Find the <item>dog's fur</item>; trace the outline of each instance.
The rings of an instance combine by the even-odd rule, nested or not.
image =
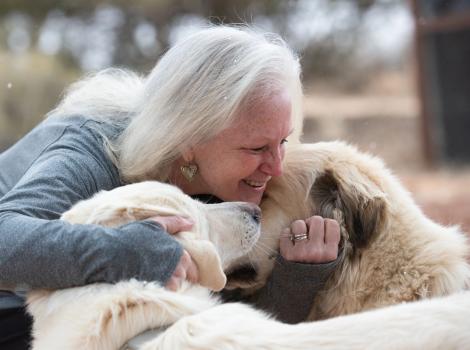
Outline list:
[[[395,305],[370,311],[313,322],[290,325],[277,322],[248,306],[234,303],[219,305],[197,314],[182,318],[155,339],[144,344],[139,350],[178,350],[182,349],[203,350],[237,349],[242,350],[359,350],[369,349],[392,350],[417,350],[470,349],[470,326],[468,320],[470,316],[470,292],[466,291],[449,296]]]
[[[413,201],[411,197],[379,159],[359,152],[353,147],[338,141],[292,146],[286,152],[284,176],[272,180],[266,191],[266,196],[261,205],[263,214],[261,238],[250,255],[258,276],[254,281],[229,283],[230,288],[239,287],[246,288],[248,293],[264,284],[275,262],[266,255],[266,248],[278,249],[280,231],[294,220],[317,215],[338,220],[341,227],[341,249],[339,266],[325,288],[315,299],[309,320],[322,319],[356,312],[397,303],[413,301],[424,298],[448,295],[468,287],[470,272],[468,261],[469,247],[465,235],[456,227],[445,227],[427,218]]]
[[[466,288],[470,274],[467,262],[467,241],[457,228],[446,228],[426,218],[399,183],[380,162],[342,143],[321,143],[291,147],[286,157],[285,174],[270,184],[263,202],[263,233],[254,254],[250,254],[257,273],[256,281],[231,283],[231,287],[244,287],[248,293],[264,284],[275,262],[266,255],[266,247],[277,250],[280,231],[293,221],[316,214],[337,219],[342,227],[340,265],[325,289],[315,300],[310,319],[326,318],[402,302],[450,294]],[[147,284],[131,281],[118,284],[82,287],[53,293],[37,292],[29,298],[29,308],[35,319],[35,349],[118,349],[126,340],[144,330],[165,325],[171,325],[165,332],[143,345],[140,349],[273,349],[418,349],[465,348],[470,342],[470,292],[455,294],[448,297],[408,303],[323,321],[296,325],[285,325],[248,306],[238,303],[219,305],[205,289],[185,286],[177,293],[167,291],[152,283]],[[96,212],[95,198],[83,207],[76,206],[79,222],[87,222]],[[224,272],[247,261],[246,256],[231,255],[230,264],[225,263],[223,252],[216,244],[212,252],[222,253],[221,262]],[[136,219],[134,213],[147,204],[141,203],[137,206],[126,205],[124,210],[110,210],[126,220]],[[192,217],[193,211],[180,211],[170,204],[172,211]],[[192,239],[184,245],[188,249],[199,240]],[[111,201],[105,200],[105,206],[120,200],[118,196]],[[246,220],[246,208],[240,216]],[[202,228],[196,224],[196,232]],[[210,280],[204,284],[213,285]]]
[[[117,349],[132,337],[149,328],[170,325],[182,316],[195,313],[213,305],[217,301],[209,296],[209,290],[220,291],[225,284],[226,278],[223,270],[232,269],[234,261],[247,253],[259,237],[260,212],[258,207],[252,204],[237,202],[214,204],[205,204],[192,199],[173,186],[156,182],[144,182],[118,188],[108,192],[102,191],[89,200],[81,201],[61,217],[72,224],[97,224],[114,227],[136,220],[141,220],[158,215],[177,215],[189,217],[195,222],[191,231],[178,233],[176,237],[190,254],[198,266],[201,285],[208,288],[184,285],[176,292],[167,291],[157,284],[132,281],[119,283],[115,285],[99,284],[56,291],[34,291],[28,296],[29,312],[34,316],[33,345],[34,350],[69,349]]]

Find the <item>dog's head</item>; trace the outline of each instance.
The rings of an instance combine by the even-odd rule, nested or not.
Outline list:
[[[180,233],[174,236],[190,254],[197,265],[199,270],[199,283],[215,291],[221,290],[227,281],[224,271],[229,270],[236,261],[249,252],[259,238],[260,224],[260,210],[256,205],[239,202],[231,202],[216,204],[207,204],[194,200],[172,185],[150,181],[120,187],[110,191],[103,191],[98,193],[90,199],[79,202],[62,215],[62,219],[75,224],[96,224],[105,226],[116,227],[135,220],[142,220],[155,216],[164,216],[177,215],[191,218],[195,223],[190,231]]]
[[[254,267],[249,275],[245,270],[245,275],[250,277],[245,280],[235,273],[236,279],[229,279],[228,288],[256,288],[264,284],[272,269],[279,246],[279,237],[283,229],[290,226],[292,221],[316,215],[337,220],[341,226],[340,259],[353,259],[375,239],[387,222],[387,197],[381,181],[384,167],[381,161],[359,152],[353,147],[340,142],[323,142],[314,144],[305,144],[290,146],[286,152],[283,175],[270,181],[266,191],[266,195],[261,204],[263,214],[261,238],[251,253],[249,265]]]

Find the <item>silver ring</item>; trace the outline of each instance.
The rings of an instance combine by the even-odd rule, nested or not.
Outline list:
[[[296,242],[308,239],[308,234],[304,233],[305,234],[292,234],[290,235],[290,239],[293,245],[295,245]]]

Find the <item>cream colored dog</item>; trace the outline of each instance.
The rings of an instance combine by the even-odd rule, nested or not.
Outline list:
[[[257,274],[252,281],[229,281],[229,286],[246,288],[248,293],[264,284],[275,262],[266,255],[266,246],[277,252],[281,230],[295,220],[317,215],[337,219],[341,226],[341,244],[340,264],[335,274],[330,278],[324,291],[316,297],[308,320],[317,320],[403,302],[451,294],[467,287],[470,279],[470,271],[468,262],[469,248],[465,235],[456,227],[445,227],[434,222],[424,215],[400,183],[378,159],[359,152],[355,148],[340,142],[315,143],[291,146],[286,153],[283,176],[272,180],[266,191],[266,196],[261,205],[263,214],[261,238],[250,255]]]
[[[147,329],[169,325],[184,315],[193,314],[214,305],[217,301],[209,296],[209,290],[219,291],[224,287],[226,280],[224,270],[231,268],[234,262],[249,251],[259,237],[260,210],[257,206],[245,203],[204,204],[192,199],[173,186],[156,182],[144,182],[118,188],[109,192],[103,191],[88,200],[80,202],[61,217],[72,224],[97,224],[115,227],[133,220],[141,220],[157,215],[180,215],[192,218],[195,223],[191,231],[178,233],[176,237],[198,265],[201,285],[208,288],[185,285],[176,292],[167,291],[157,284],[132,281],[115,284],[99,284],[56,291],[34,291],[28,297],[28,309],[34,318],[33,335],[33,350],[69,349],[117,349],[134,336]]]
[[[424,215],[398,181],[384,166],[380,160],[358,152],[355,148],[339,142],[292,146],[287,151],[283,176],[271,181],[261,206],[263,213],[261,238],[249,255],[256,274],[252,280],[229,280],[229,288],[242,287],[249,294],[264,284],[273,267],[274,259],[265,253],[271,250],[277,252],[281,230],[297,219],[303,219],[315,214],[336,219],[340,222],[342,235],[340,265],[323,291],[315,298],[309,320],[329,318],[325,320],[294,325],[282,324],[247,306],[235,303],[216,306],[195,315],[182,318],[161,335],[140,349],[144,350],[189,349],[214,350],[218,349],[283,350],[293,349],[352,350],[356,349],[411,350],[470,349],[470,292],[462,290],[467,288],[470,276],[467,240],[457,227],[444,227],[432,221]],[[246,263],[244,256],[239,263]],[[247,267],[243,267],[246,277]]]
[[[327,320],[291,325],[280,323],[247,306],[237,303],[223,304],[194,315],[182,318],[160,335],[142,346],[138,350],[219,350],[223,349],[240,350],[362,350],[366,349],[395,350],[417,350],[470,349],[470,291],[439,298],[430,299],[396,305],[360,313],[332,318]]]
[[[254,281],[232,281],[232,286],[243,286],[248,293],[264,284],[275,262],[266,255],[266,247],[277,250],[280,231],[294,220],[317,214],[337,219],[342,225],[341,262],[337,273],[332,276],[325,291],[316,298],[310,319],[325,318],[407,301],[448,294],[464,289],[470,275],[466,261],[467,247],[465,237],[455,228],[444,228],[424,216],[395,178],[386,170],[381,162],[341,143],[321,143],[290,147],[286,159],[285,174],[270,185],[263,203],[263,233],[251,257],[257,273]],[[185,287],[177,293],[167,291],[152,283],[146,284],[132,281],[113,285],[98,285],[42,294],[38,292],[30,297],[30,309],[35,318],[35,349],[117,349],[131,337],[146,329],[169,325],[168,329],[141,346],[138,350],[219,349],[285,350],[290,349],[466,349],[470,343],[470,292],[457,293],[446,297],[422,300],[325,320],[295,325],[287,325],[273,320],[263,313],[240,303],[219,304],[204,288]],[[246,256],[232,254],[227,265],[223,250],[214,241],[225,271],[248,262]],[[127,220],[133,219],[140,208],[128,204],[119,214]],[[226,218],[232,222],[250,222],[249,209],[242,209],[240,214]],[[89,206],[76,207],[81,221],[85,222],[94,215]],[[193,210],[183,210],[180,214],[192,216]],[[120,200],[120,195],[111,201],[105,200],[106,205]],[[255,241],[250,239],[243,252]],[[183,243],[189,249],[192,244]]]

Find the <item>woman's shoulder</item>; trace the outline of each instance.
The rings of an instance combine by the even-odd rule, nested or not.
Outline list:
[[[65,116],[59,115],[51,115],[38,125],[39,128],[54,129],[62,130],[62,132],[73,130],[80,130],[81,133],[105,136],[109,138],[115,138],[123,131],[124,127],[115,123],[110,122],[108,123],[99,119],[82,115],[69,115]]]
[[[35,142],[42,140],[41,144],[48,149],[52,146],[55,148],[63,147],[67,148],[72,147],[75,149],[82,150],[94,155],[107,161],[109,157],[106,145],[109,141],[114,142],[124,130],[123,126],[117,123],[107,122],[97,119],[81,115],[59,116],[52,115],[45,120],[33,131]]]
[[[5,193],[30,169],[37,164],[54,159],[58,162],[63,162],[69,164],[75,164],[76,169],[94,169],[95,173],[103,174],[100,178],[112,178],[115,185],[119,184],[119,174],[105,147],[104,134],[113,134],[114,130],[106,131],[105,127],[92,119],[82,116],[75,116],[65,117],[51,116],[42,122],[10,148],[0,154],[0,168],[7,169],[4,174],[0,175],[0,194]]]
[[[118,172],[110,155],[106,145],[110,141],[114,140],[122,132],[121,128],[110,123],[103,122],[95,119],[80,115],[74,115],[65,117],[49,117],[44,123],[43,128],[54,130],[52,133],[56,136],[55,141],[53,138],[49,140],[50,144],[43,151],[53,153],[58,152],[67,154],[71,157],[74,152],[74,160],[78,162],[79,158],[82,162],[88,162],[90,167],[96,168],[97,163],[100,168],[104,168],[111,172],[114,178],[118,176]]]
[[[46,118],[21,139],[13,146],[21,145],[33,139],[40,149],[42,144],[45,147],[63,138],[69,134],[75,133],[82,136],[84,138],[98,134],[92,127],[86,127],[96,124],[93,120],[84,116],[76,115],[66,117],[62,116],[53,115]]]
[[[95,121],[84,116],[76,115],[64,117],[60,116],[51,116],[47,118],[38,125],[26,135],[16,144],[11,149],[34,150],[38,155],[51,150],[67,149],[72,150],[85,150],[92,149],[98,152],[103,148],[102,130]]]

